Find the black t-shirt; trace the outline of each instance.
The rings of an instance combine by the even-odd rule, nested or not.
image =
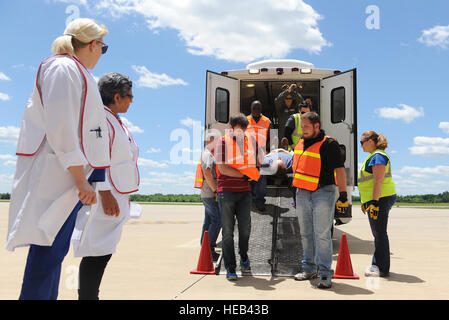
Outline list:
[[[341,150],[339,145],[337,141],[331,138],[327,138],[323,143],[320,149],[321,161],[321,170],[319,182],[320,186],[335,184],[334,175],[334,169],[344,167],[344,162],[342,161]],[[304,140],[304,150],[316,143],[321,141],[325,137],[325,133],[322,129],[320,133],[316,138],[308,140]]]

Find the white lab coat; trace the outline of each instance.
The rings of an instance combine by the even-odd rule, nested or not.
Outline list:
[[[108,216],[104,212],[100,196],[97,204],[89,206],[83,206],[78,215],[75,228],[72,238],[75,257],[96,256],[101,256],[115,253],[117,245],[121,237],[123,226],[130,217],[130,209],[129,194],[138,191],[139,181],[139,173],[137,165],[138,155],[138,149],[131,134],[124,124],[106,107],[106,113],[110,139],[111,167],[106,170],[106,181],[97,183],[96,188],[98,191],[103,190],[110,190],[117,201],[119,206],[120,212],[119,216]]]
[[[7,243],[6,248],[11,251],[18,247],[33,244],[47,246],[52,245],[55,237],[79,200],[78,193],[73,178],[67,168],[71,166],[84,166],[87,177],[96,168],[110,167],[109,142],[105,113],[95,79],[79,61],[67,55],[55,55],[43,61],[39,69],[34,90],[29,99],[24,114],[17,149],[18,157],[11,195]]]

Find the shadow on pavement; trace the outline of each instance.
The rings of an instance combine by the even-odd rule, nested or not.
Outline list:
[[[339,251],[342,234],[345,233],[347,237],[348,245],[350,254],[359,254],[372,255],[374,252],[374,240],[363,240],[354,236],[349,233],[341,231],[337,228],[334,228],[333,241],[333,251],[334,255],[333,259],[337,261],[337,256]]]
[[[309,281],[312,287],[317,290],[330,291],[340,295],[363,295],[374,294],[374,292],[360,287],[360,280],[355,280],[354,284],[359,285],[357,286],[353,286],[346,283],[341,283],[337,282],[334,280],[332,280],[332,287],[329,289],[318,289],[317,286],[320,280],[318,278]]]
[[[346,283],[339,283],[334,281],[332,282],[332,286],[330,289],[326,289],[340,295],[365,295],[374,294],[374,292],[373,291],[362,288],[361,289],[360,284],[358,281],[357,283],[359,286],[353,286]]]
[[[272,278],[257,278],[249,276],[242,276],[244,277],[239,277],[238,281],[235,282],[235,286],[240,287],[254,287],[254,289],[258,290],[269,291],[274,290],[276,289],[276,285],[288,279],[284,278],[286,279],[270,277]]]
[[[389,281],[399,282],[406,283],[422,283],[427,282],[422,279],[413,275],[401,274],[390,272],[390,276],[386,278],[383,278]]]

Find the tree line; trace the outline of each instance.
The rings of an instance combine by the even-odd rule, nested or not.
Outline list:
[[[202,202],[200,194],[159,194],[146,195],[134,194],[130,196],[131,201],[140,202],[186,202],[191,203]],[[402,196],[398,196],[396,201],[403,203],[449,203],[449,191],[438,194],[412,195]],[[0,193],[0,200],[10,200],[10,193]],[[355,202],[360,202],[360,197],[354,196],[351,198]]]
[[[397,196],[396,202],[405,203],[449,203],[449,192],[445,190],[445,192],[438,194],[413,195],[399,196]],[[355,202],[360,202],[360,197],[353,196],[352,199]]]

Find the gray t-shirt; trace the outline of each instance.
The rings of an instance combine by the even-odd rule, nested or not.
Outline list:
[[[210,168],[215,182],[217,181],[216,164],[216,160],[212,153],[206,148],[203,152],[201,156],[201,161],[203,172],[207,169]],[[204,176],[203,185],[203,186],[201,190],[201,197],[204,198],[214,198],[215,194],[209,186]]]

